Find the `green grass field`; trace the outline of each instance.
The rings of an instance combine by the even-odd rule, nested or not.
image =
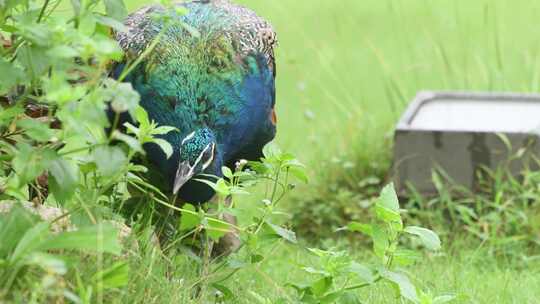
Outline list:
[[[278,1],[238,0],[272,22],[279,35],[277,94],[279,127],[278,141],[282,147],[295,153],[319,174],[325,174],[316,168],[318,162],[328,160],[337,155],[347,155],[352,146],[361,147],[355,151],[367,162],[378,152],[374,147],[391,134],[392,128],[409,100],[420,90],[467,90],[537,92],[540,84],[540,28],[536,26],[540,15],[540,3],[532,1],[486,0],[431,1],[423,0],[406,1],[376,0],[310,0]],[[540,266],[537,262],[522,263],[486,254],[490,249],[468,242],[444,243],[444,255],[427,259],[413,277],[437,293],[452,293],[458,296],[456,303],[540,303]],[[274,281],[302,280],[303,273],[288,270],[291,264],[301,263],[307,254],[303,249],[282,248],[275,251],[275,259],[263,263],[264,273],[257,270],[243,272],[234,278],[232,284],[239,303],[254,303],[252,291],[267,298],[270,304],[285,292]],[[383,290],[375,289],[364,295],[364,303],[401,303]],[[135,8],[143,3],[131,2],[130,7]],[[360,257],[365,248],[358,248]],[[163,291],[174,286],[164,285]]]

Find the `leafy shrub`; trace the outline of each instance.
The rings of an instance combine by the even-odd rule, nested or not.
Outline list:
[[[313,168],[312,177],[309,188],[304,187],[298,194],[293,196],[290,202],[295,230],[309,240],[316,242],[325,239],[331,239],[336,237],[335,230],[346,225],[351,221],[361,221],[369,216],[369,210],[385,182],[390,166],[390,155],[391,147],[389,137],[383,140],[372,137],[362,127],[357,132],[362,135],[357,138],[350,138],[342,145],[349,149],[338,155],[320,156],[317,161],[320,167]],[[373,132],[377,135],[382,132]]]
[[[318,249],[308,249],[318,257],[315,264],[301,268],[317,279],[305,284],[289,284],[297,290],[299,299],[303,303],[332,303],[346,296],[356,298],[350,291],[371,287],[379,283],[389,283],[395,291],[398,298],[415,303],[445,303],[453,300],[455,296],[447,295],[434,297],[429,293],[424,292],[415,286],[406,272],[399,267],[410,266],[422,258],[417,251],[402,248],[399,241],[404,235],[417,237],[428,250],[435,251],[440,250],[441,244],[439,237],[429,229],[415,226],[404,227],[400,212],[399,203],[392,184],[384,188],[371,209],[375,216],[371,224],[352,222],[342,229],[354,232],[360,232],[370,237],[373,244],[373,252],[377,259],[376,265],[367,266],[356,261],[345,251],[326,251]]]

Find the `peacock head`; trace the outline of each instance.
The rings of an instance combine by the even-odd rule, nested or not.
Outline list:
[[[179,153],[179,164],[175,176],[173,186],[173,194],[177,194],[181,187],[193,177],[199,175],[197,174],[206,173],[216,175],[218,170],[215,168],[220,168],[221,164],[221,159],[218,153],[218,149],[214,133],[209,128],[201,128],[187,135],[181,142]]]

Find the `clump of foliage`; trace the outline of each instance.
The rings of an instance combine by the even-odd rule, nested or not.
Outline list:
[[[342,229],[354,232],[360,232],[368,236],[373,244],[373,252],[376,257],[376,264],[368,266],[357,261],[345,251],[328,251],[310,248],[310,252],[318,257],[313,265],[303,267],[302,269],[318,279],[306,284],[290,284],[297,290],[300,300],[304,303],[332,303],[343,297],[355,298],[351,291],[387,283],[391,285],[395,291],[397,297],[415,303],[446,303],[453,300],[455,296],[447,295],[435,297],[417,287],[410,278],[408,273],[399,268],[409,266],[421,259],[421,255],[415,251],[401,247],[401,238],[406,237],[416,237],[425,248],[431,251],[441,250],[441,243],[439,237],[431,230],[415,226],[404,226],[401,218],[398,199],[392,184],[384,188],[372,207],[374,217],[372,223],[367,224],[352,222]]]
[[[435,170],[432,175],[432,180],[438,192],[437,196],[430,198],[425,198],[411,188],[412,195],[406,204],[410,219],[419,222],[428,223],[438,228],[450,237],[454,235],[467,235],[489,245],[490,252],[494,254],[500,253],[521,256],[533,253],[540,244],[540,238],[538,234],[539,224],[538,218],[540,207],[538,203],[540,176],[539,172],[527,167],[517,176],[510,166],[511,161],[519,161],[515,158],[511,158],[496,169],[482,168],[477,171],[478,181],[475,191],[458,185],[443,170]]]
[[[129,111],[134,114],[138,101],[138,94],[129,86],[106,77],[109,63],[122,57],[122,52],[109,33],[112,27],[119,29],[126,11],[122,1],[104,1],[107,13],[97,13],[101,1],[71,1],[73,13],[67,16],[53,15],[61,1],[37,1],[18,0],[3,2],[0,8],[0,76],[0,195],[0,205],[16,204],[9,213],[1,215],[0,271],[2,278],[0,289],[0,300],[29,300],[33,302],[59,301],[64,298],[80,300],[74,293],[75,287],[64,279],[71,265],[62,256],[72,251],[75,257],[82,258],[95,251],[100,262],[103,255],[119,255],[121,251],[115,227],[105,225],[104,219],[122,220],[112,212],[110,206],[124,199],[113,194],[123,185],[133,180],[132,175],[144,169],[131,164],[130,159],[142,150],[136,148],[141,142],[141,138],[104,132],[108,122],[105,110],[110,100],[116,113]],[[122,264],[109,270],[105,264],[95,275],[87,284],[94,287],[94,293],[103,294],[103,289],[125,285],[127,268]],[[33,219],[18,206],[31,200],[36,204],[61,207],[66,213],[49,221]],[[52,232],[53,223],[68,216],[77,229],[71,232]],[[115,138],[131,144],[131,148],[109,145]],[[107,285],[103,270],[111,277],[122,277],[119,281]]]
[[[385,183],[391,163],[390,157],[391,145],[390,137],[382,139],[371,136],[378,136],[382,132],[373,132],[372,127],[362,125],[357,128],[355,124],[355,130],[359,135],[358,137],[346,135],[339,154],[332,153],[328,156],[321,156],[319,166],[313,169],[310,186],[291,199],[294,229],[310,241],[316,242],[322,239],[332,239],[336,237],[334,231],[352,221],[360,221],[369,216],[369,210]]]

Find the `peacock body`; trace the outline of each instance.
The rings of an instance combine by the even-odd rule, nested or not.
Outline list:
[[[160,36],[157,45],[126,78],[141,95],[141,105],[146,109],[150,118],[159,124],[173,126],[180,130],[160,136],[173,146],[173,154],[169,159],[156,144],[145,145],[148,158],[160,174],[161,184],[184,200],[190,202],[203,202],[209,200],[214,194],[210,187],[192,179],[200,173],[221,176],[221,166],[232,166],[240,159],[256,160],[260,157],[263,146],[274,138],[276,130],[275,107],[275,72],[274,49],[276,42],[276,36],[270,24],[248,9],[225,0],[193,1],[177,4],[176,8],[186,8],[186,14],[178,14],[175,8],[167,9],[160,6],[151,6],[143,8],[130,15],[125,22],[128,31],[116,33],[116,38],[125,52],[127,62],[142,54]],[[119,64],[115,69],[115,75],[119,75],[124,68],[124,64]]]

